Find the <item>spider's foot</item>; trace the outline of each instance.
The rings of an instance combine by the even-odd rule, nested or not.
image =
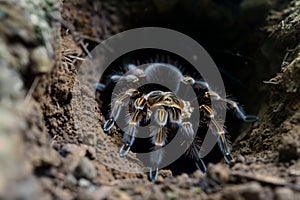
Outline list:
[[[103,130],[106,131],[110,130],[113,126],[114,124],[114,120],[115,119],[111,118],[110,119],[106,121],[103,127]]]
[[[130,145],[126,143],[127,144],[123,144],[119,151],[119,153],[120,157],[124,157],[129,153],[131,146]]]
[[[243,119],[244,121],[249,123],[253,123],[259,120],[259,117],[255,115],[246,115]]]
[[[158,174],[158,167],[155,168],[153,172],[153,170],[151,166],[149,173],[149,179],[153,182],[155,182],[156,178],[157,180]]]
[[[195,161],[195,163],[196,167],[200,170],[205,174],[207,170],[206,165],[204,163],[202,159],[199,159],[201,160]]]
[[[224,159],[227,165],[228,164],[229,165],[230,164],[234,162],[235,162],[235,161],[231,154],[228,153],[224,155]]]

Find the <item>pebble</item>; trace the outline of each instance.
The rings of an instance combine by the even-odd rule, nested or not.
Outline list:
[[[15,45],[14,45],[10,48],[11,52],[12,55],[10,59],[11,59],[12,65],[18,70],[23,72],[27,70],[23,68],[27,66],[28,66],[29,62],[29,53],[27,49],[22,45],[21,44],[17,44]]]
[[[77,177],[83,177],[88,179],[91,180],[96,177],[97,173],[94,166],[90,160],[88,158],[84,157],[79,164],[75,171]]]
[[[275,199],[278,200],[294,200],[295,198],[294,199],[294,194],[292,190],[288,188],[284,188],[280,187],[281,188],[276,188],[275,191]]]
[[[64,184],[66,187],[71,189],[75,187],[74,186],[77,184],[77,181],[75,177],[71,174],[68,174],[65,179],[64,182]]]
[[[80,187],[85,187],[86,188],[90,186],[91,184],[89,180],[82,178],[80,179],[79,179],[78,183]]]
[[[267,200],[263,198],[263,189],[261,185],[259,183],[255,182],[251,182],[243,185],[238,185],[226,188],[223,191],[222,198],[220,199],[242,200],[240,199],[247,200],[254,200],[252,199],[259,200]]]
[[[65,146],[64,144],[63,150],[69,153],[76,155],[80,157],[84,157],[86,153],[86,149],[87,150],[85,146],[81,146],[74,144],[66,144]]]
[[[111,193],[113,194],[109,196],[108,199],[110,200],[114,199],[123,200],[130,200],[132,199],[126,192],[116,189],[118,190],[115,190]]]
[[[34,70],[37,73],[45,73],[49,72],[52,68],[52,62],[48,55],[48,53],[45,47],[43,46],[42,46],[35,48],[31,53],[31,59],[33,62],[35,67]]]
[[[173,177],[172,171],[170,170],[160,170],[159,173],[163,178],[169,177]]]
[[[294,160],[298,159],[299,156],[297,150],[297,144],[295,140],[293,138],[289,137],[286,137],[282,139],[282,144],[279,146],[278,151],[279,155],[278,156],[278,161],[281,162],[291,162],[289,161]]]
[[[215,165],[211,164],[208,165],[207,172],[207,176],[214,180],[215,181],[221,184],[223,184],[227,182],[229,180],[230,176],[230,172],[227,166],[224,165],[219,163],[220,164]]]
[[[236,159],[236,163],[245,163],[245,159],[242,155],[238,155]]]

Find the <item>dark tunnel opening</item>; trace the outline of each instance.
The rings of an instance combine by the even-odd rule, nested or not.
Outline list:
[[[155,13],[150,9],[137,10],[134,15],[129,18],[129,28],[146,27],[160,27],[172,29],[188,35],[202,45],[210,55],[218,67],[223,79],[226,90],[228,96],[242,105],[246,113],[257,115],[261,105],[266,101],[264,93],[265,87],[262,81],[270,78],[279,67],[270,66],[261,49],[268,36],[263,27],[267,24],[266,19],[269,8],[262,7],[261,12],[256,14],[251,9],[241,8],[240,1],[232,1],[230,4],[217,2],[212,3],[212,10],[205,10],[202,5],[177,4],[169,10],[165,10]],[[235,116],[230,110],[227,114],[225,126],[232,143],[245,129],[251,127]],[[186,156],[182,156],[176,161],[165,169],[171,169],[174,175],[185,173],[192,173],[197,169],[194,164],[193,160]],[[161,54],[160,61],[164,61],[166,54],[158,51],[154,51],[147,54],[143,53],[131,57],[126,63],[156,58],[157,54]],[[217,144],[204,160],[206,164],[220,162],[223,157]],[[142,150],[145,141],[139,141],[134,145],[133,150],[138,152]],[[108,118],[108,110],[104,110],[104,115]],[[101,108],[108,106],[107,102]],[[122,65],[119,60],[118,66]]]

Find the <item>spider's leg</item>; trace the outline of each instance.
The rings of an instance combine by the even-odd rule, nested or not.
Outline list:
[[[212,91],[208,91],[207,93],[206,91],[204,96],[211,99],[223,102],[229,105],[229,108],[231,108],[235,110],[238,117],[242,119],[243,121],[251,123],[256,122],[258,119],[259,118],[255,115],[245,115],[243,111],[240,106],[239,106],[237,102],[227,99],[221,98],[216,92]]]
[[[185,138],[186,136],[187,140],[193,140],[191,143],[191,147],[190,145],[192,155],[194,159],[196,167],[204,173],[206,173],[206,167],[203,161],[200,157],[200,153],[198,149],[194,140],[194,132],[191,122],[183,122],[181,125],[181,127],[184,133],[185,133]]]
[[[129,125],[127,128],[126,132],[124,133],[123,140],[123,144],[119,151],[120,157],[124,157],[128,154],[131,147],[134,142],[137,131],[136,129],[139,123],[139,116],[143,109],[146,104],[146,99],[143,97],[136,99],[134,103],[135,110],[131,117],[129,121]]]
[[[125,74],[121,75],[113,75],[110,77],[112,81],[116,82],[120,81],[131,82],[138,82],[139,80],[139,78],[145,77],[145,74],[143,70],[139,68],[134,65],[129,65],[127,66],[129,71]]]
[[[123,144],[120,149],[119,152],[120,157],[124,157],[128,154],[131,147],[134,142],[136,133],[137,133],[136,126],[137,128],[137,123],[131,122],[127,128],[126,132],[124,133],[123,140]]]
[[[216,130],[219,137],[218,139],[218,143],[219,147],[222,152],[224,156],[224,158],[227,164],[234,160],[232,156],[231,155],[231,151],[225,136],[225,132],[224,130],[216,120],[214,116],[214,113],[212,109],[208,106],[203,104],[198,108],[201,110],[205,113],[208,118],[210,118],[212,123]]]
[[[198,80],[195,80],[194,78],[188,76],[184,77],[181,81],[183,83],[187,85],[190,85],[198,87],[202,89],[205,89],[210,90],[210,88],[207,82]]]
[[[170,107],[168,110],[169,115],[171,123],[175,123],[177,124],[181,123],[181,111],[178,109],[174,107]]]
[[[138,93],[138,90],[134,89],[129,89],[122,95],[115,100],[112,104],[112,109],[110,114],[110,118],[106,121],[103,127],[104,131],[108,131],[109,130],[113,127],[114,123],[118,118],[121,111],[122,106],[123,106],[127,105],[129,100],[132,95]]]
[[[142,78],[140,77],[144,77],[146,76],[144,70],[139,68],[132,64],[130,64],[126,67],[128,67],[129,71],[128,73],[136,76]]]
[[[206,173],[207,169],[205,164],[202,159],[201,159],[199,150],[198,150],[197,146],[193,140],[191,147],[192,149],[192,153],[195,159],[195,163],[196,167],[204,173]]]
[[[158,128],[154,130],[157,132],[154,137],[153,135],[152,142],[155,146],[154,151],[151,152],[151,163],[152,165],[149,172],[149,177],[151,181],[155,181],[157,179],[158,173],[158,169],[159,165],[161,162],[163,154],[163,152],[162,148],[165,144],[165,136],[166,128],[165,126],[167,122],[168,117],[168,113],[164,108],[160,108],[156,110],[155,116],[155,120],[158,125]]]
[[[96,91],[102,92],[102,90],[103,92],[106,87],[105,84],[101,83],[95,83],[93,86],[95,90],[96,88]]]
[[[154,144],[157,146],[162,146],[164,145],[163,130],[163,129],[167,122],[168,116],[168,115],[167,111],[163,108],[160,108],[156,110],[155,116],[155,120],[159,127],[158,129],[158,133],[155,135],[155,139]]]
[[[189,139],[193,139],[194,137],[194,132],[193,127],[191,122],[185,122],[187,121],[183,122],[182,121],[181,127],[184,133],[185,133],[184,137],[185,135],[185,138]]]
[[[115,82],[121,81],[130,82],[138,82],[139,80],[139,79],[136,75],[130,74],[127,74],[123,75],[115,75],[111,76],[111,79]]]
[[[214,117],[213,119],[211,119],[213,124],[217,130],[217,132],[219,136],[218,143],[219,147],[222,152],[224,156],[224,158],[227,164],[230,164],[231,161],[234,161],[233,156],[232,158],[230,147],[227,141],[225,136],[225,132],[219,124],[215,119]]]
[[[189,76],[182,78],[182,82],[187,85],[191,85],[195,87],[198,87],[202,89],[207,89],[208,91],[207,93],[206,91],[204,97],[209,98],[223,102],[229,105],[230,107],[231,108],[235,110],[238,117],[242,119],[243,121],[251,123],[256,122],[258,119],[259,118],[255,115],[245,115],[243,111],[239,105],[234,101],[227,99],[221,98],[216,92],[212,90],[207,82],[198,80],[195,80],[191,77],[187,77]]]

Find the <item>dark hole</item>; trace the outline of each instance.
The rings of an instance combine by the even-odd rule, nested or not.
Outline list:
[[[273,73],[260,49],[267,35],[261,28],[266,24],[267,11],[261,13],[253,19],[253,14],[249,14],[238,12],[241,0],[236,0],[229,3],[221,3],[221,1],[213,1],[218,5],[217,9],[224,9],[223,18],[221,10],[207,10],[195,11],[190,4],[189,6],[178,4],[170,11],[159,13],[153,13],[153,10],[147,11],[143,10],[139,11],[129,19],[131,26],[127,28],[133,28],[149,26],[168,28],[179,31],[191,37],[200,43],[209,53],[219,68],[228,94],[230,95],[242,105],[247,114],[254,114],[249,116],[246,120],[250,122],[257,120],[255,116],[258,112],[261,103],[264,102],[264,89],[261,82],[270,78]],[[147,49],[147,53],[140,51],[134,56],[129,54],[111,65],[116,67],[105,74],[116,73],[122,73],[122,66],[127,63],[135,64],[139,61],[143,61],[160,56],[160,61],[172,60],[171,62],[178,61],[178,58],[175,59],[170,52],[162,52]],[[226,120],[227,134],[232,142],[238,137],[242,130],[241,125],[243,122],[234,115],[234,112],[228,112]],[[190,173],[197,169],[190,158],[183,156],[166,168],[172,170],[174,174],[179,174],[183,172]],[[223,157],[218,147],[216,146],[205,159],[206,164],[210,162],[219,162]],[[183,73],[188,73],[193,76],[195,74],[186,67],[182,68]],[[142,143],[135,142],[134,150],[138,149],[143,147]],[[111,100],[110,92],[101,95],[110,98],[102,98]],[[113,89],[113,84],[108,82],[108,91]],[[105,101],[101,103],[104,109],[109,103]],[[103,109],[104,112],[107,117],[108,110]],[[201,75],[195,75],[196,78],[201,78]],[[171,56],[171,60],[165,56]]]

